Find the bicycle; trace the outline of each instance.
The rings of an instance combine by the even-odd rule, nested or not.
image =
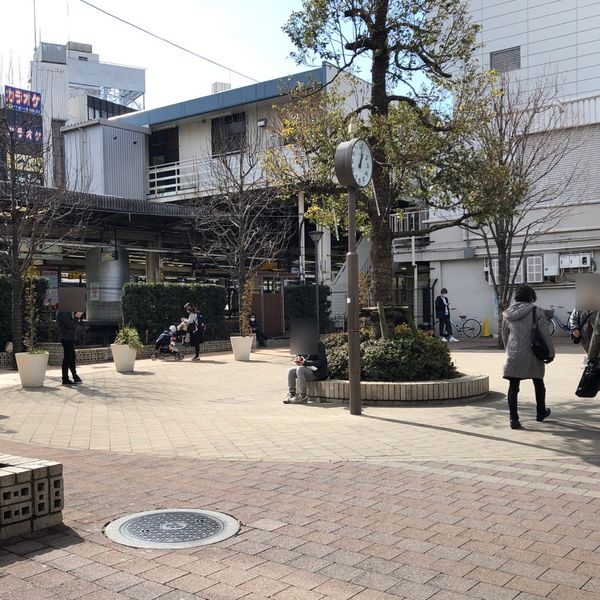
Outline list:
[[[479,337],[482,331],[482,324],[477,318],[468,317],[465,315],[459,315],[460,323],[451,320],[451,324],[454,330],[471,339]],[[439,320],[434,321],[434,332],[439,332]],[[457,309],[451,308],[451,312]]]
[[[555,313],[554,309],[564,309],[564,306],[557,306],[551,305],[551,310],[544,311],[549,322],[550,331],[550,335],[553,336],[557,328],[557,327],[565,332],[570,333],[570,328],[567,319],[567,323],[562,322],[562,320]],[[572,313],[572,311],[567,312],[569,318]]]

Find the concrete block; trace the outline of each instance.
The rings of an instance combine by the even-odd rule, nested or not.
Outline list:
[[[35,517],[49,514],[49,495],[48,491],[49,483],[47,479],[40,480],[36,480],[32,483],[33,493],[32,503]]]
[[[60,525],[62,524],[63,520],[62,512],[58,512],[34,518],[32,522],[32,531],[38,531],[50,527]]]
[[[29,483],[18,484],[0,488],[0,505],[1,507],[9,505],[31,501],[32,495],[32,489],[30,481]]]
[[[59,512],[62,511],[64,503],[64,498],[63,481],[62,476],[58,476],[49,478],[49,509],[51,513]]]
[[[16,475],[13,473],[5,469],[0,469],[0,489],[4,487],[8,487],[16,484]]]
[[[8,505],[0,508],[0,526],[9,525],[20,521],[31,520],[33,513],[31,500],[30,502],[25,502]]]
[[[30,458],[28,462],[18,465],[24,468],[27,468],[31,470],[33,480],[40,479],[47,479],[48,475],[48,469],[43,461],[32,461]]]
[[[30,520],[15,523],[8,525],[0,525],[0,540],[4,540],[29,533],[32,531],[32,524]]]
[[[16,479],[16,483],[26,483],[31,481],[31,471],[25,468],[19,467],[8,466],[3,469],[4,470],[14,474]]]

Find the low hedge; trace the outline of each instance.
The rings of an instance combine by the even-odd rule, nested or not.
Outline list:
[[[314,285],[290,285],[285,288],[285,296],[284,301],[286,325],[289,327],[289,323],[295,319],[314,319],[316,315],[315,302],[315,298],[316,294]],[[330,294],[330,287],[323,285],[319,285],[319,319],[321,332],[326,332],[331,330],[331,324],[330,313],[331,309]]]
[[[396,382],[427,381],[456,378],[460,375],[453,362],[447,345],[437,338],[421,333],[415,337],[408,327],[387,339],[374,339],[362,330],[360,347],[361,359],[361,379],[365,381]],[[348,376],[348,343],[346,334],[337,334],[326,337],[324,341],[327,353],[329,378],[347,380]]]
[[[183,306],[188,302],[194,304],[202,315],[207,325],[206,340],[222,339],[225,331],[224,317],[226,300],[225,287],[211,284],[149,284],[127,283],[123,288],[121,303],[124,323],[132,326],[138,330],[143,340],[151,342],[163,331],[171,325],[178,325],[182,316],[186,316]]]
[[[10,279],[6,276],[0,274],[0,304],[3,308],[0,312],[0,351],[4,351],[4,347],[8,341],[12,341],[12,322],[11,324],[12,310],[11,288]],[[48,288],[48,280],[43,277],[35,277],[36,297],[36,301],[38,317],[37,328],[37,342],[44,342],[49,341],[51,325],[50,309],[45,303],[46,292]],[[23,293],[23,321],[25,317],[25,298]]]

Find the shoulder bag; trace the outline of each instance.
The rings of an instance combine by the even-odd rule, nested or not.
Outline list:
[[[536,310],[534,306],[532,315],[533,319],[532,332],[531,348],[536,358],[541,361],[547,361],[550,357],[550,351],[539,329]]]
[[[600,389],[600,361],[597,359],[590,359],[585,368],[576,391],[576,396],[583,398],[594,398]]]

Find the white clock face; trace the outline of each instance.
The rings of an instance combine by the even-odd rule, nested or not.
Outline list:
[[[362,140],[358,140],[355,144],[352,150],[351,161],[351,167],[353,176],[356,183],[360,187],[366,187],[371,181],[373,166],[373,162],[370,149],[367,143]]]

